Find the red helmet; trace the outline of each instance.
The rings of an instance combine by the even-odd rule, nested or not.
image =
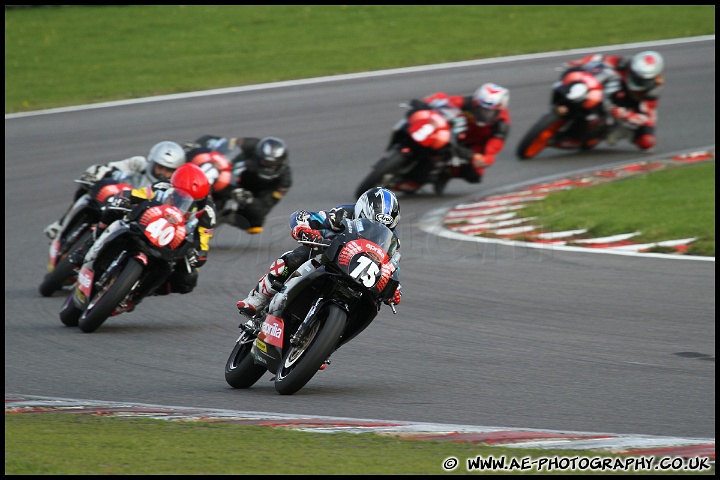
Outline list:
[[[201,168],[194,164],[190,163],[185,163],[174,172],[171,178],[171,182],[174,188],[185,191],[191,195],[196,200],[201,200],[206,198],[210,192],[210,183],[207,177]]]

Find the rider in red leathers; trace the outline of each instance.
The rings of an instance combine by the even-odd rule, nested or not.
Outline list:
[[[623,87],[609,97],[611,115],[634,132],[632,140],[634,144],[644,152],[653,152],[656,143],[655,130],[660,92],[664,83],[663,75],[664,63],[663,57],[657,52],[653,51],[645,51],[629,56],[592,54],[577,60],[566,62],[569,67],[581,66],[594,62],[602,62],[611,68],[619,75]]]
[[[455,95],[451,96],[443,92],[438,92],[426,97],[422,101],[415,99],[410,102],[411,108],[410,115],[416,110],[428,107],[441,112],[452,126],[453,136],[453,154],[466,161],[464,165],[452,167],[451,176],[438,179],[434,184],[436,194],[441,194],[450,178],[462,178],[471,183],[480,183],[486,168],[494,164],[497,155],[504,147],[511,122],[508,108],[509,100],[509,90],[494,83],[484,83],[470,96]]]

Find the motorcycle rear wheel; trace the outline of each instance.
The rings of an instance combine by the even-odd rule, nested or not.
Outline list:
[[[253,345],[253,341],[244,341],[247,334],[244,334],[236,343],[227,361],[225,369],[225,378],[227,383],[232,387],[238,389],[245,389],[250,387],[256,383],[267,371],[266,367],[255,364],[251,351]]]
[[[551,112],[541,117],[530,129],[521,140],[518,145],[516,154],[520,160],[526,160],[534,157],[544,150],[551,139],[556,133],[566,122],[565,118]]]
[[[374,165],[371,171],[360,183],[355,192],[355,198],[359,197],[368,190],[375,187],[388,187],[397,182],[395,180],[399,169],[406,163],[406,157],[399,151],[399,147],[393,147],[387,151],[385,155]]]
[[[145,267],[134,259],[130,259],[115,278],[109,284],[104,290],[97,293],[91,300],[84,312],[80,317],[78,325],[83,332],[90,333],[98,329],[104,322],[115,310],[120,302],[125,298],[142,274]]]
[[[335,304],[327,304],[317,315],[327,314],[325,319],[316,323],[313,331],[308,333],[307,340],[303,345],[290,347],[283,357],[282,361],[276,373],[274,384],[277,392],[283,395],[291,395],[297,392],[310,381],[338,345],[346,326],[347,318],[347,313]]]

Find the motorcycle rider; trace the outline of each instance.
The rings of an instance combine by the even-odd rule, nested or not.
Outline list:
[[[656,144],[655,127],[657,120],[657,110],[659,102],[659,95],[664,83],[664,78],[662,74],[664,69],[664,60],[660,53],[653,51],[643,51],[629,56],[592,54],[577,60],[568,61],[566,67],[583,66],[593,62],[601,62],[615,71],[621,80],[621,87],[618,91],[610,92],[609,98],[611,115],[620,122],[633,130],[633,143],[644,152],[653,152]],[[609,137],[611,144],[613,139]]]
[[[497,155],[504,147],[511,122],[509,111],[509,90],[495,83],[484,83],[470,96],[452,95],[442,92],[434,93],[420,100],[414,99],[410,101],[411,110],[408,112],[408,116],[420,109],[432,108],[442,113],[452,126],[452,146],[453,154],[466,162],[459,166],[452,167],[450,175],[439,178],[434,183],[435,194],[442,194],[447,183],[452,178],[462,178],[469,183],[479,183],[485,173],[485,169],[495,163]]]
[[[257,137],[220,137],[212,135],[204,135],[195,141],[183,144],[188,160],[201,166],[213,184],[213,196],[218,205],[218,210],[223,211],[227,200],[234,199],[237,205],[235,211],[224,212],[219,220],[222,223],[230,223],[250,234],[262,233],[265,220],[268,214],[288,192],[292,184],[292,173],[289,163],[289,151],[285,141],[275,136]],[[232,174],[228,173],[230,166],[223,162],[223,156],[216,151],[221,148],[233,158],[225,158],[231,163]]]
[[[394,232],[400,220],[400,208],[396,195],[388,189],[375,187],[362,194],[354,205],[350,204],[341,205],[328,210],[313,212],[302,210],[294,212],[290,217],[291,236],[296,240],[321,243],[343,232],[345,228],[343,220],[365,218],[382,223]],[[293,250],[286,252],[271,264],[269,272],[262,276],[246,298],[236,303],[240,313],[251,318],[247,325],[255,327],[252,317],[266,306],[293,272],[309,258],[314,247],[303,244]],[[392,298],[385,303],[400,304],[402,287],[398,286]],[[398,253],[394,261],[399,264],[399,253]]]
[[[193,291],[198,282],[198,269],[206,263],[211,239],[213,235],[216,222],[215,206],[211,194],[211,185],[206,175],[197,165],[186,163],[177,168],[168,182],[159,182],[149,186],[123,191],[107,199],[106,204],[113,207],[130,208],[148,200],[159,198],[171,188],[182,190],[190,195],[194,200],[191,212],[198,221],[194,238],[194,247],[186,254],[187,265],[183,262],[178,263],[168,279],[167,283],[156,290],[153,295],[165,295],[171,293],[187,294]],[[72,252],[69,258],[70,262],[78,266],[82,264],[85,255],[94,242],[109,225],[123,215],[123,210],[104,209],[101,219],[96,228],[95,234],[86,244]],[[136,305],[129,305],[127,311],[132,311]]]
[[[101,180],[112,178],[129,184],[137,189],[159,182],[168,180],[178,167],[184,164],[186,160],[185,152],[179,144],[169,141],[161,141],[151,148],[147,157],[135,156],[105,164],[94,164],[87,168],[79,180],[95,183]],[[71,206],[62,217],[45,228],[44,232],[51,240],[55,238],[60,230],[65,217],[72,207]],[[73,203],[86,193],[86,187],[79,187],[74,196]]]

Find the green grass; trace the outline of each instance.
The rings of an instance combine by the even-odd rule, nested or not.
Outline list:
[[[57,8],[26,8],[5,10],[5,113],[268,82],[520,54],[713,34],[715,26],[714,5],[634,6],[416,6],[387,5],[173,6],[68,6]]]
[[[520,54],[715,34],[715,5],[631,6],[300,6],[75,6],[5,10],[5,113],[338,74]],[[102,418],[77,415],[5,415],[5,474],[24,474],[439,474],[443,460],[451,455],[462,459],[493,455],[535,456],[563,455],[559,452],[506,449],[459,443],[404,440],[373,435],[316,434],[230,425],[181,424],[164,421]],[[575,212],[571,206],[562,207],[562,214],[550,217],[553,224],[574,216],[601,215],[591,227],[598,232],[627,228],[645,230],[644,235],[668,233],[703,238],[696,246],[714,255],[714,163],[711,172],[693,180],[667,179],[671,175],[690,175],[709,166],[695,166],[584,191],[567,192],[580,197],[596,197],[586,212]],[[652,198],[650,209],[636,207],[638,220],[625,214],[644,197]],[[647,210],[660,211],[660,218],[656,226],[646,215]],[[625,191],[640,190],[630,198]]]
[[[548,451],[481,446],[468,443],[405,439],[374,434],[324,433],[301,432],[270,427],[242,426],[219,423],[186,422],[133,418],[116,418],[64,413],[45,413],[41,414],[5,414],[5,475],[127,475],[131,474],[204,475],[234,475],[269,474],[302,475],[307,474],[330,475],[408,475],[443,474],[443,460],[455,456],[461,463],[452,473],[468,473],[466,460],[478,457],[511,460],[548,458]],[[572,451],[557,451],[552,454],[571,458],[582,457],[627,458],[619,455]],[[513,473],[573,473],[569,471],[539,472],[534,468]],[[714,464],[711,469],[703,473],[714,474]]]
[[[696,238],[687,251],[687,255],[715,256],[715,162],[701,164],[663,170],[620,181],[616,181],[592,187],[554,192],[543,200],[524,207],[519,214],[524,217],[537,217],[532,223],[543,226],[546,231],[557,231],[587,229],[589,238],[636,232],[642,232],[631,240],[636,243],[648,243],[675,239]],[[656,251],[664,251],[660,247]]]

